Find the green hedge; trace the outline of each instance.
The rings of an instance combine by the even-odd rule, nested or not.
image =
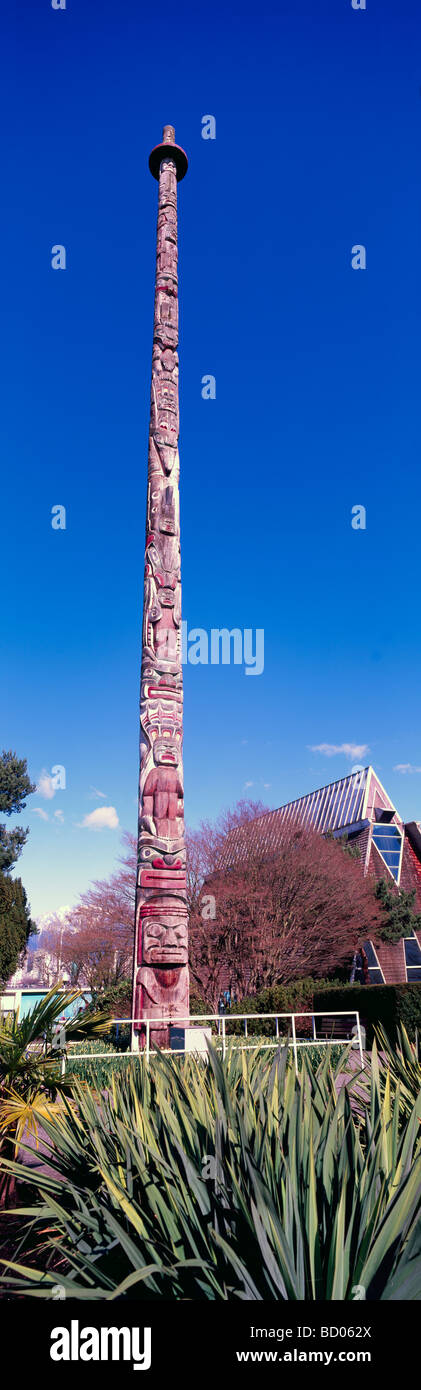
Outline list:
[[[339,981],[314,980],[310,976],[281,985],[275,985],[249,997],[245,998],[231,1007],[225,1018],[232,1020],[235,1015],[240,1013],[286,1013],[297,1012],[303,1009],[311,1015],[315,990],[324,987],[342,987]],[[264,1036],[272,1036],[274,1032],[274,1022],[268,1019],[267,1021],[248,1022],[248,1032],[250,1036],[257,1034]],[[306,1034],[311,1028],[310,1017],[307,1023],[304,1017],[296,1022],[297,1034]],[[237,1025],[230,1023],[229,1033],[241,1033],[245,1029],[242,1020]],[[290,1028],[289,1021],[285,1020],[284,1030],[286,1034]]]
[[[382,1025],[394,1044],[396,1040],[397,1027],[402,1024],[405,1028],[410,1038],[414,1038],[416,1028],[421,1034],[421,982],[384,985],[374,985],[316,986],[314,994],[314,1009],[330,1011],[349,1009],[357,1009],[367,1030],[367,1047],[372,1045],[375,1025]]]

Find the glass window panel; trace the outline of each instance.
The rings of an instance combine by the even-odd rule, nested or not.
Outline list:
[[[369,967],[378,968],[378,961],[371,940],[367,940],[363,942],[364,949],[366,954]]]
[[[383,978],[381,970],[378,968],[375,969],[370,967],[369,970],[369,979],[371,983],[376,984],[383,984]]]
[[[404,941],[406,965],[414,967],[417,966],[421,966],[421,949],[415,936]]]
[[[401,836],[397,826],[384,825],[380,824],[373,827],[373,841],[396,880],[398,878],[400,857],[401,841]]]
[[[421,965],[416,967],[407,967],[407,980],[408,982],[421,980]]]

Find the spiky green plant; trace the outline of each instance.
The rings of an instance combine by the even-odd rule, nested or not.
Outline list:
[[[0,1018],[0,1135],[14,1138],[18,1146],[25,1132],[32,1133],[37,1138],[39,1124],[44,1122],[50,1112],[55,1095],[70,1091],[71,1081],[61,1076],[60,1051],[55,1034],[56,1026],[67,1008],[74,1006],[82,996],[80,990],[61,990],[53,987],[31,1011],[20,1020],[14,1015]],[[81,1014],[65,1020],[65,1046],[82,1038],[87,1039],[95,1038],[109,1028],[109,1020],[101,1013],[85,1016]]]
[[[274,1058],[257,1053],[231,1054],[224,1064],[214,1051],[207,1066],[198,1060],[161,1057],[148,1067],[143,1056],[130,1064],[125,1074],[112,1075],[108,1092],[100,1098],[78,1085],[76,1106],[65,1099],[63,1111],[43,1121],[50,1148],[48,1161],[55,1173],[32,1175],[36,1195],[12,1215],[22,1223],[22,1236],[12,1255],[3,1249],[1,1282],[10,1295],[23,1293],[46,1299],[58,1280],[70,1296],[80,1299],[167,1298],[194,1300],[350,1300],[356,1285],[365,1287],[367,1299],[416,1299],[421,1297],[419,1205],[421,1190],[419,1122],[421,1097],[418,1093],[402,1127],[400,1106],[393,1104],[390,1077],[381,1083],[378,1068],[372,1068],[366,1099],[354,1110],[351,1085],[337,1090],[338,1075],[347,1069],[348,1048],[333,1070],[328,1054],[316,1068],[305,1055],[297,1077],[290,1052],[283,1048]],[[22,1180],[22,1164],[8,1161],[5,1168]]]
[[[395,1046],[391,1047],[388,1036],[383,1028],[378,1026],[375,1030],[379,1052],[380,1077],[390,1072],[390,1080],[393,1091],[404,1113],[409,1115],[413,1104],[419,1093],[421,1086],[421,1061],[419,1055],[418,1043],[410,1040],[405,1028],[402,1024],[397,1030],[397,1036]],[[377,1045],[372,1051],[377,1056]]]

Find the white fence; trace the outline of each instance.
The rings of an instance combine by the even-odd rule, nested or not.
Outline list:
[[[362,1068],[364,1068],[364,1058],[359,1011],[350,1009],[336,1012],[322,1011],[310,1014],[304,1011],[293,1013],[238,1013],[230,1015],[210,1014],[195,1015],[178,1019],[159,1016],[145,1019],[114,1019],[112,1023],[141,1026],[145,1035],[145,1046],[141,1049],[111,1052],[79,1053],[63,1055],[61,1064],[63,1076],[66,1069],[66,1060],[76,1057],[80,1060],[109,1060],[126,1057],[144,1057],[148,1063],[151,1056],[158,1055],[151,1045],[151,1030],[160,1026],[184,1028],[214,1022],[218,1023],[218,1035],[221,1039],[222,1057],[225,1058],[227,1050],[227,1025],[243,1020],[245,1040],[248,1036],[248,1021],[273,1020],[275,1037],[271,1041],[257,1044],[261,1049],[273,1049],[279,1047],[280,1032],[279,1023],[282,1018],[291,1021],[291,1037],[282,1038],[283,1043],[293,1049],[296,1071],[298,1075],[298,1049],[314,1046],[326,1046],[351,1044],[358,1047]],[[336,1020],[340,1018],[355,1019],[352,1036],[323,1038],[317,1037],[317,1018]],[[312,1019],[312,1038],[308,1040],[297,1037],[296,1018]],[[181,1055],[190,1050],[179,1046],[175,1048],[162,1048],[159,1052],[168,1055]],[[232,1046],[231,1050],[253,1050],[256,1044],[243,1042],[237,1039],[237,1046]]]

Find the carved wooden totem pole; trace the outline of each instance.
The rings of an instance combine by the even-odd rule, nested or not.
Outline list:
[[[183,701],[182,678],[179,498],[178,307],[177,248],[177,183],[186,173],[188,161],[184,151],[176,145],[174,128],[165,126],[162,141],[150,154],[149,168],[159,183],[154,323],[149,441],[140,706],[140,761],[137,882],[136,901],[132,1047],[143,1045],[145,1034],[142,1020],[163,1018],[164,1024],[150,1027],[150,1043],[168,1047],[170,1021],[189,1017],[188,935],[182,753],[182,723]]]

